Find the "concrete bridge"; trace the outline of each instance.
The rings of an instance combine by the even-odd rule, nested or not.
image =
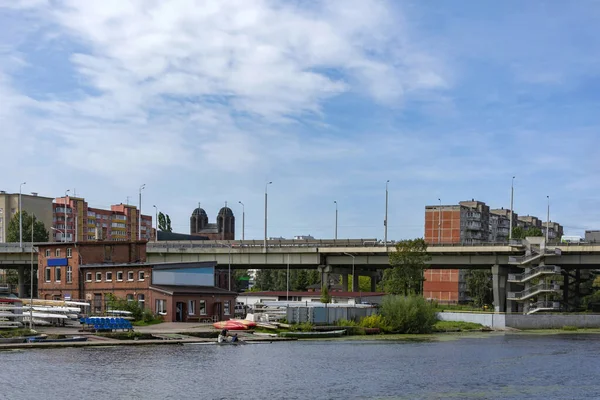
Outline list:
[[[386,244],[374,239],[351,239],[347,240],[268,240],[266,248],[263,241],[177,241],[149,242],[147,246],[147,260],[152,263],[196,261],[216,261],[220,266],[235,269],[279,269],[288,267],[292,269],[319,269],[326,280],[328,274],[341,274],[344,286],[348,285],[348,274],[352,274],[356,280],[354,287],[358,287],[358,276],[370,276],[373,288],[379,271],[389,267],[389,253],[396,251],[393,241]],[[510,302],[526,301],[525,291],[531,297],[528,287],[528,281],[509,279],[513,275],[525,272],[533,276],[540,275],[535,270],[540,264],[557,266],[563,275],[568,275],[570,270],[600,269],[600,244],[575,244],[548,246],[540,242],[540,238],[529,239],[510,243],[493,243],[474,245],[435,245],[428,247],[427,251],[431,257],[427,268],[436,269],[491,269],[493,276],[493,284],[495,303],[499,311],[505,311],[507,295],[509,299],[509,309],[515,305]],[[26,242],[21,249],[17,243],[0,244],[0,268],[17,268],[21,271],[30,264],[32,246]],[[37,254],[34,246],[34,263],[37,264]],[[523,298],[514,296],[521,293]]]

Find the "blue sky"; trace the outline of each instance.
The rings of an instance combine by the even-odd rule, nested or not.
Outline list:
[[[26,190],[57,198],[70,188],[96,208],[137,199],[138,187],[145,182],[143,211],[153,215],[153,204],[171,216],[176,231],[188,232],[190,211],[200,202],[212,221],[226,200],[234,211],[241,238],[241,208],[238,201],[246,203],[246,238],[263,238],[263,205],[265,182],[274,181],[269,187],[269,236],[312,235],[321,239],[334,237],[335,200],[339,203],[339,238],[383,238],[386,180],[390,179],[389,236],[392,240],[423,236],[424,206],[442,200],[445,205],[476,198],[494,207],[509,207],[511,177],[515,174],[515,211],[545,218],[547,194],[551,196],[551,218],[565,225],[567,234],[582,234],[585,229],[600,228],[599,134],[600,120],[600,2],[478,1],[443,2],[358,0],[329,1],[199,0],[148,1],[0,0],[0,157],[4,171],[0,190],[18,191],[19,183],[27,180]]]

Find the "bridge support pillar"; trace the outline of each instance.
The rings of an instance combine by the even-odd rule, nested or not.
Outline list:
[[[359,292],[359,280],[360,274],[358,270],[355,270],[354,276],[353,274],[352,277],[352,292]]]
[[[506,311],[506,297],[507,295],[506,290],[508,270],[506,266],[495,265],[492,266],[493,288],[493,292],[495,312],[497,313]]]
[[[19,266],[18,269],[18,290],[19,296],[20,298],[24,298],[26,297],[25,288],[25,279],[24,275],[25,271],[25,266]]]
[[[341,274],[342,278],[342,289],[344,292],[348,292],[349,287],[348,285],[349,281],[348,277],[348,273],[343,273]]]
[[[377,278],[377,276],[373,274],[370,278],[371,292],[376,292]]]
[[[329,289],[330,283],[329,281],[330,275],[333,271],[333,267],[326,265],[320,265],[319,267],[318,265],[318,270],[321,274],[321,288],[325,287],[326,285]]]

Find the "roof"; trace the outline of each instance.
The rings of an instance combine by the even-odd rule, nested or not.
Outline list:
[[[263,291],[261,292],[245,292],[239,295],[244,296],[287,296],[289,293],[289,296],[316,297],[321,297],[321,291],[308,292],[300,291],[292,291],[288,292],[284,291]],[[373,297],[384,296],[387,294],[383,292],[338,292],[332,291],[328,293],[332,297],[346,297],[350,298],[361,297]]]
[[[167,285],[150,285],[149,289],[156,291],[162,292],[169,295],[203,294],[215,295],[234,296],[238,297],[238,293],[212,286],[189,286]]]
[[[217,263],[213,261],[205,262],[192,261],[190,262],[177,262],[155,263],[150,263],[146,262],[142,263],[109,263],[87,264],[80,265],[80,268],[103,268],[126,267],[151,267],[156,270],[177,269],[195,268],[208,267],[213,267],[217,265]]]

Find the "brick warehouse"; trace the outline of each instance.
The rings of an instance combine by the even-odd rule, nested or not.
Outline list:
[[[173,322],[226,320],[232,317],[237,294],[215,286],[216,281],[223,281],[222,277],[215,271],[216,262],[163,263],[151,264],[146,262],[146,241],[120,242],[99,242],[67,243],[48,243],[39,245],[38,261],[39,269],[39,298],[60,300],[71,299],[80,299],[91,303],[91,314],[103,314],[106,310],[107,295],[111,294],[119,298],[138,302],[141,307],[163,316],[164,320]]]

